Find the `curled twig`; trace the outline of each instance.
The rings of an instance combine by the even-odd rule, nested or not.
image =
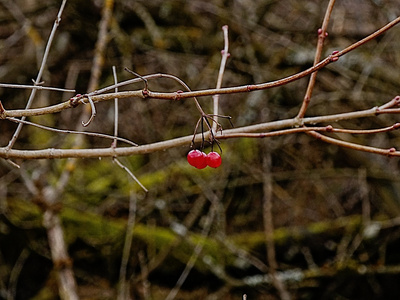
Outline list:
[[[91,115],[88,121],[87,122],[83,122],[82,120],[82,125],[85,127],[87,127],[92,121],[96,115],[96,111],[94,103],[91,97],[92,96],[87,95],[87,98],[90,104],[91,108]]]

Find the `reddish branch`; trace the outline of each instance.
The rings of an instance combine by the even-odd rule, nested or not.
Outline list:
[[[355,49],[380,35],[400,22],[400,16],[394,20],[375,32],[363,39],[340,51],[336,51],[317,64],[303,71],[282,79],[265,83],[232,87],[228,87],[217,89],[211,89],[195,91],[181,92],[153,92],[148,90],[144,94],[142,90],[103,94],[99,95],[98,93],[113,89],[117,86],[122,86],[131,83],[140,81],[142,79],[137,79],[131,80],[99,90],[89,94],[94,103],[119,98],[129,98],[133,97],[144,98],[150,98],[170,100],[178,100],[188,98],[214,95],[221,94],[228,94],[241,93],[267,89],[284,85],[302,78],[311,74],[323,68],[332,62],[336,61],[340,57]],[[87,97],[82,96],[77,98],[75,97],[67,101],[60,104],[43,108],[16,110],[9,110],[0,111],[0,119],[5,119],[9,117],[35,116],[40,115],[56,113],[83,103],[90,103]],[[173,76],[168,74],[151,74],[153,75],[141,76],[146,79],[150,79]]]
[[[340,51],[336,51],[312,67],[306,70],[285,78],[270,82],[258,84],[224,88],[181,92],[153,92],[149,89],[102,94],[117,87],[133,83],[145,79],[152,79],[164,77],[180,81],[184,85],[180,79],[168,74],[153,74],[133,79],[92,92],[87,95],[78,95],[65,102],[52,106],[42,108],[15,110],[6,110],[0,104],[0,119],[6,119],[12,117],[23,117],[57,113],[84,103],[90,103],[93,109],[94,103],[119,98],[128,98],[132,97],[177,100],[188,98],[221,94],[231,94],[261,90],[284,85],[309,75],[323,68],[332,62],[336,61],[342,56],[380,35],[400,22],[400,16],[372,34]],[[378,108],[329,116],[324,116],[308,118],[303,118],[301,111],[297,118],[265,123],[228,130],[218,134],[218,139],[224,139],[242,136],[259,132],[277,130],[281,132],[268,132],[256,137],[262,137],[297,132],[310,132],[309,128],[290,128],[311,124],[315,124],[323,122],[330,123],[345,119],[350,119],[375,116],[382,113],[400,113],[398,106],[400,97],[396,97],[391,101]],[[44,158],[93,157],[111,157],[153,152],[191,143],[192,136],[187,136],[166,141],[135,147],[95,149],[55,149],[33,150],[16,150],[4,148],[0,148],[0,157],[5,158],[37,159]],[[395,156],[400,156],[400,151],[396,151],[358,145],[323,136],[319,133],[312,133],[313,136],[325,141],[353,149],[382,154],[389,154]],[[194,140],[199,141],[203,138],[207,138],[210,132],[203,135],[196,135]],[[325,35],[322,28],[320,34],[322,42]],[[318,131],[327,131],[328,127],[324,127]],[[381,132],[388,129],[376,129]],[[389,130],[396,129],[396,124]],[[308,94],[304,99],[309,100]],[[365,133],[373,133],[366,130]]]

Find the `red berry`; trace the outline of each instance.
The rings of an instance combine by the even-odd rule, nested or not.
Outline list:
[[[207,165],[213,168],[216,168],[220,166],[222,161],[220,154],[219,154],[216,152],[211,152],[207,155],[206,159]]]
[[[192,150],[188,153],[187,157],[188,163],[193,166],[199,169],[202,169],[206,167],[207,166],[206,155],[205,153],[199,150]]]

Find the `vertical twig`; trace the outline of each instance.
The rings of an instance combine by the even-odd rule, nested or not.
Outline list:
[[[222,27],[224,39],[224,49],[221,51],[222,57],[216,87],[217,89],[221,88],[222,84],[223,77],[227,60],[228,59],[230,55],[228,51],[229,50],[228,29],[228,25],[225,25]],[[215,135],[217,131],[218,122],[219,106],[219,94],[217,94],[213,96],[213,113],[215,122],[213,122],[212,129]]]
[[[327,29],[328,25],[335,1],[336,0],[330,0],[325,14],[322,26],[318,31],[318,39],[316,51],[314,59],[314,66],[319,63],[321,58],[323,45],[326,37],[327,37]],[[304,117],[309,104],[314,86],[316,81],[317,71],[311,74],[307,89],[304,97],[302,105],[297,116],[298,120]]]
[[[133,237],[133,232],[135,224],[137,203],[137,199],[135,194],[131,191],[129,206],[129,212],[125,240],[122,257],[121,262],[119,277],[118,300],[122,300],[129,299],[127,293],[129,286],[127,286],[126,274],[128,262],[129,260],[131,248]]]
[[[167,257],[170,252],[181,243],[185,236],[179,235],[169,244],[163,247],[159,253],[154,257],[150,259],[149,263],[145,266],[141,267],[142,270],[141,275],[136,277],[135,282],[141,281],[146,282],[148,275],[160,265]],[[207,201],[206,197],[199,197],[194,204],[190,212],[190,215],[186,217],[184,223],[183,221],[183,226],[189,230],[193,225],[195,221],[201,214]],[[140,262],[140,255],[139,260]]]
[[[16,299],[16,290],[19,276],[24,265],[26,261],[29,256],[30,252],[26,247],[25,249],[23,249],[16,262],[11,272],[10,277],[8,290],[7,295],[7,300],[11,300]]]
[[[185,268],[178,280],[174,288],[170,292],[165,300],[173,300],[176,296],[184,282],[189,274],[202,250],[204,246],[205,241],[199,241],[195,247],[194,251],[193,251],[192,255],[187,263]],[[206,224],[205,224],[201,235],[203,238],[207,237],[211,228],[216,212],[217,208],[212,205],[208,215]]]
[[[119,117],[118,102],[118,98],[115,98],[114,101],[114,136],[117,137],[118,135],[118,121]],[[114,65],[112,68],[114,80],[114,84],[117,85],[118,81],[116,72],[116,68]],[[115,139],[112,144],[112,147],[115,148],[117,147],[117,139]],[[115,89],[115,93],[119,92],[118,91],[118,87],[116,85]]]
[[[44,211],[43,222],[44,226],[46,229],[53,263],[57,273],[59,293],[60,298],[64,300],[78,300],[79,298],[77,294],[77,288],[72,268],[72,262],[67,251],[67,246],[65,242],[63,229],[60,218],[59,213],[55,210],[49,207]]]
[[[99,80],[102,72],[102,68],[104,64],[104,54],[106,46],[108,42],[108,30],[112,14],[114,4],[114,0],[104,0],[104,4],[102,12],[102,18],[99,25],[99,30],[97,40],[95,47],[95,52],[92,66],[91,71],[91,75],[88,86],[88,92],[94,91],[98,88]]]
[[[146,299],[151,299],[150,287],[150,283],[148,279],[148,277],[150,273],[149,266],[146,262],[145,255],[143,250],[140,250],[137,255],[138,255],[138,259],[141,271],[140,276],[142,282],[143,294],[143,298]]]
[[[53,262],[55,266],[57,273],[59,292],[61,299],[75,300],[78,299],[76,283],[73,274],[71,261],[68,255],[60,219],[57,211],[53,209],[55,203],[57,198],[57,194],[55,189],[49,188],[47,193],[43,193],[41,198],[46,207],[44,212],[43,221],[44,226],[47,232],[49,244]],[[34,82],[35,87],[39,85],[46,66],[49,54],[55,34],[61,20],[61,16],[64,10],[67,1],[63,0],[54,23],[46,45],[41,64],[36,78]],[[17,128],[9,142],[6,148],[11,149],[15,143],[22,129],[23,123],[19,123]],[[31,107],[33,101],[37,91],[37,89],[33,88],[25,108],[27,109]],[[42,192],[34,189],[31,191],[36,194]],[[20,118],[24,121],[26,117]]]
[[[53,25],[45,50],[42,60],[40,68],[34,83],[35,86],[40,84],[41,79],[46,65],[51,46],[57,29],[61,20],[61,16],[65,7],[67,0],[63,0],[57,16]],[[22,129],[24,123],[19,123],[17,128],[9,142],[6,148],[8,150],[12,148],[16,141]],[[26,105],[24,109],[28,109],[31,107],[32,103],[38,89],[32,89],[30,96]],[[23,117],[21,119],[25,121],[26,117]]]
[[[276,274],[276,270],[278,266],[276,259],[275,247],[274,240],[274,230],[272,208],[273,207],[272,200],[272,188],[271,165],[271,155],[269,149],[265,149],[262,164],[263,170],[263,210],[264,230],[266,243],[267,259],[269,266],[269,272],[272,279],[273,284],[277,290],[282,300],[290,300],[291,298],[289,293],[286,288],[284,284]],[[268,146],[264,145],[265,148]]]
[[[362,204],[362,218],[363,226],[365,227],[371,224],[371,205],[369,197],[369,189],[367,181],[367,173],[366,169],[361,169],[358,171],[359,191],[359,197],[361,198]]]

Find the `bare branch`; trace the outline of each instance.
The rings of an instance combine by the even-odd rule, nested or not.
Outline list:
[[[314,131],[307,132],[308,135],[315,137],[315,138],[326,142],[332,144],[342,147],[360,151],[365,152],[366,152],[388,156],[400,156],[400,151],[398,151],[394,148],[385,149],[374,147],[366,146],[340,140],[326,136]]]
[[[40,85],[26,85],[14,84],[10,84],[0,83],[0,87],[9,88],[31,89],[48,90],[64,92],[70,92],[74,93],[75,91],[75,90],[59,88],[42,86]]]
[[[225,25],[222,27],[224,39],[224,49],[221,51],[222,57],[219,71],[218,76],[216,88],[218,89],[221,88],[222,84],[223,75],[225,70],[226,62],[230,55],[228,51],[229,51],[228,29],[228,25]],[[214,134],[218,131],[217,126],[218,122],[219,106],[219,94],[213,96],[213,107],[214,121],[212,129],[213,129]]]
[[[113,161],[121,168],[126,171],[135,182],[137,182],[140,187],[147,193],[149,191],[144,186],[138,179],[126,166],[121,163],[118,159],[114,158]]]
[[[87,127],[92,121],[96,115],[96,111],[94,103],[92,99],[91,100],[91,96],[87,96],[87,98],[90,104],[91,108],[91,115],[88,121],[87,122],[83,122],[82,120],[82,125],[85,127]]]
[[[50,127],[27,121],[23,121],[19,119],[13,118],[9,118],[7,119],[16,123],[22,123],[46,130],[60,133],[69,134],[82,134],[84,135],[96,137],[110,139],[118,140],[122,142],[124,142],[133,146],[137,146],[139,145],[127,139],[100,133],[89,132],[83,131],[77,131],[65,129],[61,129],[55,128]]]
[[[330,0],[325,15],[322,26],[318,31],[318,41],[315,55],[314,60],[314,65],[316,65],[320,60],[322,54],[323,44],[328,34],[327,29],[328,25],[335,1],[336,0]],[[312,93],[316,81],[317,71],[311,74],[309,82],[303,101],[302,105],[296,118],[303,118],[306,112],[308,106],[310,102]]]
[[[118,98],[115,98],[114,101],[114,136],[117,137],[118,135],[118,118],[119,114],[118,103]],[[115,65],[112,68],[114,80],[114,83],[117,84],[118,82]],[[113,148],[117,147],[117,138],[113,141],[112,146]],[[118,93],[118,87],[115,87],[115,93]]]
[[[147,153],[159,151],[190,144],[192,140],[199,143],[204,138],[209,138],[210,131],[203,134],[196,134],[194,137],[191,135],[154,143],[135,147],[128,147],[113,149],[108,148],[88,149],[54,149],[32,150],[17,150],[0,148],[0,157],[5,158],[39,159],[52,158],[93,158],[104,157],[127,156]],[[221,139],[234,138],[236,134],[247,133],[254,133],[293,127],[297,127],[305,125],[312,125],[320,123],[329,123],[365,117],[374,117],[385,112],[389,108],[381,110],[379,106],[370,109],[359,111],[340,114],[303,118],[301,125],[296,118],[281,120],[253,125],[224,130],[224,132],[218,134],[216,138]],[[400,151],[391,152],[391,156],[400,156]],[[396,109],[392,112],[400,115],[400,109]],[[379,154],[386,154],[383,149]],[[297,129],[301,132],[308,130],[301,129]],[[390,106],[384,105],[380,107],[388,107]],[[396,102],[391,100],[392,105]]]
[[[47,43],[43,56],[40,68],[36,78],[34,81],[34,85],[37,85],[41,80],[47,61],[51,46],[54,39],[55,34],[61,20],[61,16],[65,7],[67,0],[63,0],[54,23],[49,37]],[[21,122],[17,128],[8,145],[7,144],[7,149],[11,149],[15,143],[22,129],[23,124]],[[32,89],[31,93],[25,108],[27,109],[31,107],[34,98],[36,94],[37,89]],[[25,120],[25,117],[22,117],[22,120]]]

